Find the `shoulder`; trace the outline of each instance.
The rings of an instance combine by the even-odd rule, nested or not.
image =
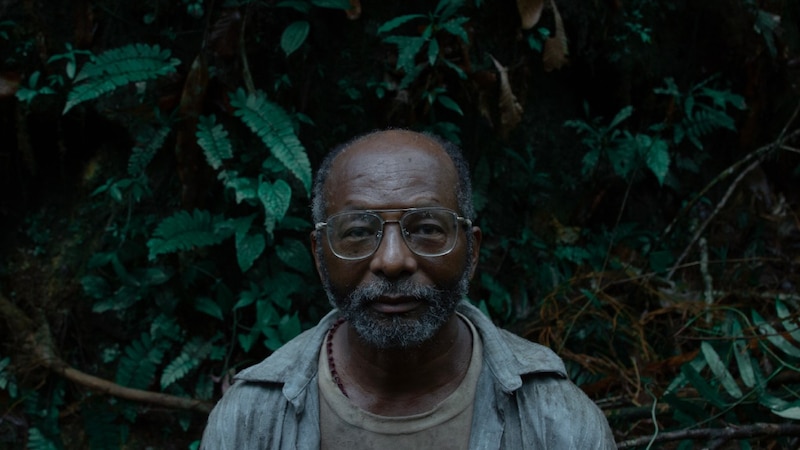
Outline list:
[[[563,443],[557,448],[604,449],[616,448],[613,436],[606,417],[600,408],[577,386],[567,379],[531,374],[523,378],[523,385],[515,394],[523,430],[539,430],[545,433],[546,441]]]
[[[517,388],[519,376],[535,373],[547,373],[560,378],[566,378],[566,370],[560,357],[547,347],[534,343],[498,327],[478,309],[467,302],[461,302],[458,311],[469,319],[479,332],[484,349],[484,358],[492,370],[506,388],[512,389]]]
[[[236,382],[230,387],[211,412],[202,439],[202,449],[274,448],[265,441],[272,437],[279,436],[280,418],[285,415],[288,404],[282,394],[281,385],[272,383],[255,383],[241,380]]]

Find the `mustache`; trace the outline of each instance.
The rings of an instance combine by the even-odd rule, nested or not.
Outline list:
[[[421,285],[410,280],[403,280],[394,282],[386,280],[376,280],[359,286],[349,294],[349,300],[355,305],[368,304],[375,301],[380,297],[389,295],[411,297],[420,300],[432,300],[441,295],[442,291],[432,286]]]

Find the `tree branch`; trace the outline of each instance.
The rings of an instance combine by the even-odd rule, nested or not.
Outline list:
[[[800,436],[800,424],[786,423],[782,424],[770,423],[755,423],[747,425],[737,426],[733,425],[723,428],[712,428],[680,430],[660,433],[654,438],[650,436],[644,436],[617,443],[619,449],[630,448],[645,445],[651,442],[665,442],[688,439],[695,440],[716,440],[720,444],[731,440],[738,439],[765,437],[794,436]]]
[[[37,328],[33,321],[17,306],[0,294],[0,318],[4,319],[10,329],[12,336],[25,336],[24,343],[28,352],[34,356],[39,364],[75,383],[101,393],[136,402],[156,405],[174,409],[186,409],[205,413],[209,413],[214,404],[204,401],[126,387],[115,383],[80,371],[72,367],[54,354],[51,335],[47,323],[42,323]]]

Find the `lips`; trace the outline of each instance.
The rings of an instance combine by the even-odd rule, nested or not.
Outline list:
[[[371,308],[381,313],[388,314],[398,314],[410,312],[419,307],[423,304],[423,301],[413,297],[380,297],[370,304]]]

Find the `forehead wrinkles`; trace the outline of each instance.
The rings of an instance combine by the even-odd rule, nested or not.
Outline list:
[[[417,138],[414,143],[398,142],[393,145],[382,142],[373,143],[359,142],[339,155],[334,162],[325,187],[325,194],[328,206],[338,209],[341,205],[333,205],[341,201],[350,202],[360,198],[377,199],[395,194],[407,196],[408,201],[416,200],[417,196],[444,203],[453,203],[450,207],[457,207],[457,174],[451,159],[444,150],[426,141],[424,146]]]

